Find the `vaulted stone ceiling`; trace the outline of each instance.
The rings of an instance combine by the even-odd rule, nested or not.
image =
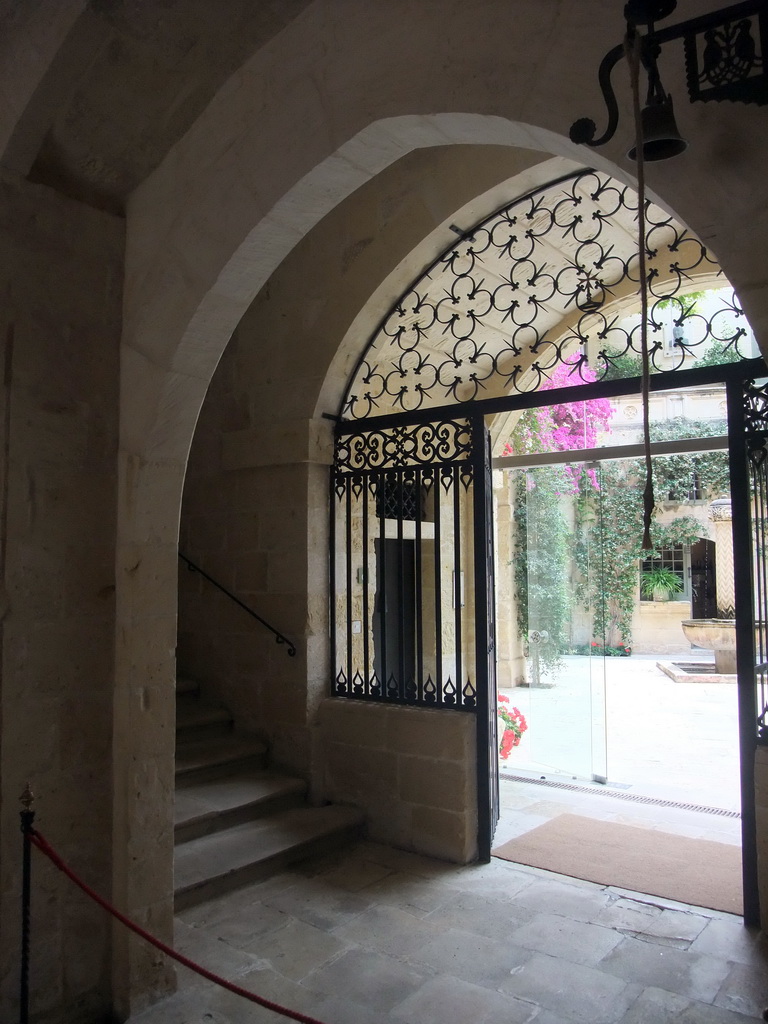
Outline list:
[[[6,163],[17,171],[91,205],[120,213],[129,194],[160,162],[191,125],[224,82],[253,52],[266,45],[312,1],[308,0],[91,0],[75,23],[9,147]]]

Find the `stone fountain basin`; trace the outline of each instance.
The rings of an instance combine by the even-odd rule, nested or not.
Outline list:
[[[693,619],[682,621],[681,625],[685,636],[691,643],[703,648],[713,650],[736,650],[735,619]]]

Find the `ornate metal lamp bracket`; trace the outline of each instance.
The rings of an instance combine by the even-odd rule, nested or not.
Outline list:
[[[628,37],[633,38],[642,24],[648,27],[641,39],[642,61],[649,78],[649,91],[661,89],[655,62],[664,43],[683,39],[688,93],[691,101],[727,100],[762,105],[768,104],[768,76],[764,55],[768,46],[768,10],[764,0],[750,0],[657,30],[654,23],[668,16],[676,8],[676,0],[631,0],[625,6]],[[596,123],[589,118],[579,118],[570,128],[571,141],[593,147],[601,146],[612,138],[618,125],[619,111],[611,80],[612,70],[625,53],[623,43],[612,48],[604,57],[599,67],[598,78],[608,114],[608,125],[600,137],[596,138]]]

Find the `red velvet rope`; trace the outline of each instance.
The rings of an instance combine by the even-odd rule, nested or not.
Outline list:
[[[105,910],[133,932],[165,954],[201,976],[245,999],[258,1004],[274,1012],[304,1024],[323,1024],[317,1019],[289,1009],[251,992],[215,974],[176,951],[146,931],[115,908],[77,876],[62,859],[39,832],[31,830],[29,834],[30,842],[40,850],[60,870],[87,895]]]

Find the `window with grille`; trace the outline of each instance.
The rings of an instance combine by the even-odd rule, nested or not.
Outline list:
[[[673,600],[690,600],[691,595],[690,584],[690,547],[681,545],[674,546],[661,548],[659,556],[645,559],[640,563],[640,575],[642,580],[643,574],[658,568],[665,568],[674,572],[680,579],[683,590],[671,596]],[[650,600],[651,596],[644,593],[641,588],[641,599]]]

